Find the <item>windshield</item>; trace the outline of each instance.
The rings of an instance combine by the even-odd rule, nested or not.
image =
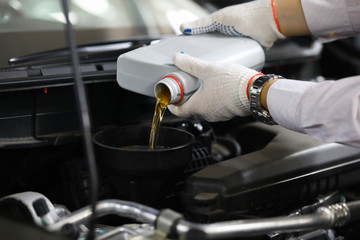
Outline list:
[[[179,34],[179,27],[182,22],[193,20],[209,13],[192,1],[188,0],[79,0],[72,0],[70,7],[70,19],[74,27],[76,34],[76,39],[78,44],[86,44],[120,40],[125,39],[142,36],[156,36],[174,34]],[[6,66],[9,58],[42,51],[65,47],[66,41],[64,30],[65,19],[63,14],[60,0],[0,0],[0,41],[2,52],[0,56],[0,66]]]

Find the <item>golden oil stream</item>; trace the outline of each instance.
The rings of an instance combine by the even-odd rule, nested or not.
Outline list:
[[[156,102],[154,114],[152,122],[151,129],[149,144],[149,148],[150,150],[154,150],[156,148],[160,126],[164,115],[171,98],[170,92],[167,87],[163,86],[158,93],[156,97],[157,97],[157,102]]]

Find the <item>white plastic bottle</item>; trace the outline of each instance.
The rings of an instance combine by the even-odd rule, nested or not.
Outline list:
[[[254,40],[243,37],[231,37],[212,33],[210,34],[191,35],[187,36],[183,35],[166,38],[157,43],[139,48],[119,56],[117,63],[117,79],[118,83],[122,88],[148,96],[154,97],[165,88],[170,92],[171,97],[170,104],[183,104],[200,86],[200,81],[194,77],[178,69],[172,62],[172,56],[178,52],[183,52],[203,60],[211,62],[226,62],[237,63],[256,70],[261,70],[264,64],[265,58],[263,47]]]

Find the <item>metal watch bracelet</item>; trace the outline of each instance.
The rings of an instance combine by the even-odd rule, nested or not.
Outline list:
[[[277,124],[266,109],[261,106],[260,97],[261,92],[265,84],[269,81],[275,79],[282,79],[283,77],[278,75],[270,74],[266,75],[263,75],[257,78],[253,83],[250,89],[250,108],[252,116],[257,120],[266,124],[271,125],[277,125]]]

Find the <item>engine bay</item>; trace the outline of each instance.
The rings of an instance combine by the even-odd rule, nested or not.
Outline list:
[[[191,149],[191,159],[182,170],[182,174],[166,174],[167,170],[157,171],[153,174],[124,174],[120,172],[111,173],[101,166],[101,157],[97,157],[99,176],[99,210],[96,231],[97,235],[96,239],[313,239],[356,239],[357,233],[356,209],[351,213],[352,223],[344,224],[350,219],[347,204],[358,204],[357,186],[360,180],[360,150],[335,143],[328,144],[316,141],[305,135],[293,132],[277,126],[269,126],[249,120],[235,119],[230,132],[224,132],[229,126],[225,123],[212,125],[204,121],[184,120],[175,119],[170,116],[163,126],[173,128],[192,133],[195,139]],[[41,228],[48,229],[43,234],[47,235],[49,230],[57,236],[73,239],[85,238],[88,229],[86,225],[91,215],[89,188],[89,174],[84,160],[81,139],[67,143],[61,142],[54,146],[40,146],[27,148],[11,147],[2,150],[2,198],[0,202],[1,215],[6,217],[3,221],[17,220],[16,226],[25,229],[22,224],[33,225],[28,234],[34,234]],[[34,202],[40,199],[45,199],[39,209],[50,209],[47,218],[36,215]],[[331,222],[325,224],[318,220],[319,216]],[[330,209],[335,212],[327,216],[322,215]],[[339,224],[334,222],[334,216],[338,217]],[[142,124],[126,125],[133,128]],[[111,126],[106,130],[119,128]]]
[[[116,61],[102,59],[79,63],[88,97],[89,111],[92,126],[90,140],[94,145],[98,179],[98,201],[94,213],[91,200],[92,184],[82,130],[79,121],[79,111],[74,94],[73,71],[68,63],[13,67],[0,70],[1,101],[8,104],[0,104],[0,226],[3,239],[86,239],[94,231],[93,239],[130,239],[134,240],[157,239],[245,239],[274,240],[344,240],[359,239],[360,197],[358,187],[360,180],[360,150],[340,144],[320,142],[302,134],[293,132],[278,126],[268,126],[254,121],[251,117],[237,118],[224,122],[212,123],[195,119],[180,119],[167,112],[161,129],[172,129],[167,143],[178,141],[182,132],[191,135],[181,151],[158,151],[155,156],[149,157],[140,150],[141,155],[117,155],[117,140],[137,135],[136,128],[149,129],[155,105],[155,99],[128,91],[119,87],[116,81]],[[266,53],[264,72],[276,72],[289,78],[302,79],[309,81],[324,81],[320,76],[322,45],[314,39],[304,38],[282,40]],[[119,54],[149,43],[155,39],[131,40],[130,48],[118,50],[114,54]],[[327,65],[331,60],[335,44],[325,51]],[[103,132],[117,134],[98,138]],[[131,129],[127,132],[117,132],[121,128]]]

